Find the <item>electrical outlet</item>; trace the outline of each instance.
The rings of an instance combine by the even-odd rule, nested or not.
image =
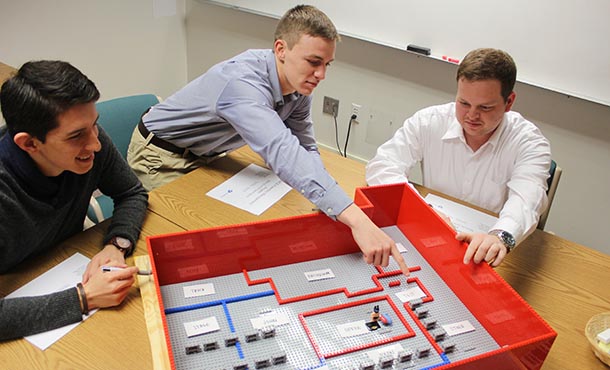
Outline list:
[[[339,100],[329,97],[325,96],[323,100],[323,113],[329,114],[337,118],[339,106]]]
[[[352,103],[352,106],[351,117],[354,117],[355,115],[355,118],[352,118],[356,120],[359,115],[360,110],[362,107],[361,105],[354,103]]]

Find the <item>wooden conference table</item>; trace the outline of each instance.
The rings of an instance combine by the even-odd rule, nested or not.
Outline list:
[[[604,311],[610,311],[610,293],[607,287],[610,280],[610,256],[598,252],[548,233],[537,230],[495,270],[557,331],[558,336],[542,369],[608,369],[594,355],[584,334],[585,324],[591,316]],[[0,366],[4,369],[153,369],[158,353],[151,351],[144,314],[144,305],[135,285],[125,302],[118,308],[101,310],[46,350],[41,351],[23,339],[0,343]],[[262,160],[247,147],[151,192],[149,208],[135,255],[146,255],[146,236],[310,213],[313,205],[293,190],[259,217],[207,197],[205,193],[251,163],[263,165]],[[40,258],[26,263],[11,273],[0,276],[0,296],[8,294],[77,251],[91,257],[98,251],[107,221],[68,240]],[[355,188],[364,185],[364,166],[360,163],[323,150],[322,155],[326,167],[348,194],[353,194]]]

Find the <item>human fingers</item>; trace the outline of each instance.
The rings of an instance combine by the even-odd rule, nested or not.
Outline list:
[[[492,253],[489,258],[492,259],[495,254],[491,249],[493,245],[488,241],[484,239],[479,239],[477,238],[470,242],[473,244],[476,242],[476,252],[474,253],[473,260],[474,263],[477,264],[483,261],[487,261],[488,254]]]
[[[103,264],[110,262],[110,260],[103,255],[99,253],[95,256],[94,256],[88,264],[84,273],[83,272],[82,281],[84,283],[88,282],[92,275],[98,271]]]
[[[493,260],[489,262],[489,265],[492,267],[496,267],[500,265],[503,260],[503,258],[502,256],[501,258],[499,253]]]
[[[389,243],[384,245],[382,248],[382,257],[381,266],[386,267],[389,265],[390,256],[392,256],[393,255],[392,250],[396,248],[395,244],[393,240],[389,240]]]
[[[121,281],[128,280],[130,279],[135,280],[135,275],[139,271],[138,267],[133,266],[129,267],[125,265],[121,269],[114,271],[110,272],[112,273],[114,278]]]
[[[394,259],[398,265],[400,269],[405,276],[409,276],[410,272],[408,267],[404,259],[396,246],[394,246],[391,251],[391,253]]]
[[[474,256],[478,248],[478,244],[474,243],[473,243],[472,239],[464,234],[462,234],[462,238],[458,239],[458,240],[469,243],[464,254],[463,263],[466,264],[470,263],[470,262]],[[459,233],[456,237],[456,240],[460,235]]]

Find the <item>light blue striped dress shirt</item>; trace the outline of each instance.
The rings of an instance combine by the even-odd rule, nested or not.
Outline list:
[[[312,97],[294,93],[283,97],[272,50],[260,50],[249,50],[229,60],[219,63],[164,101],[154,106],[143,118],[144,125],[158,137],[186,149],[198,156],[210,156],[234,150],[248,144],[282,180],[301,193],[325,213],[334,218],[353,202],[325,169],[315,141],[311,111]]]

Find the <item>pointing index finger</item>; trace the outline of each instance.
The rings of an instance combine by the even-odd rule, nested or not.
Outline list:
[[[409,276],[410,272],[408,267],[397,247],[398,246],[394,245],[391,250],[391,253],[395,260],[399,266],[400,269],[405,276]]]

